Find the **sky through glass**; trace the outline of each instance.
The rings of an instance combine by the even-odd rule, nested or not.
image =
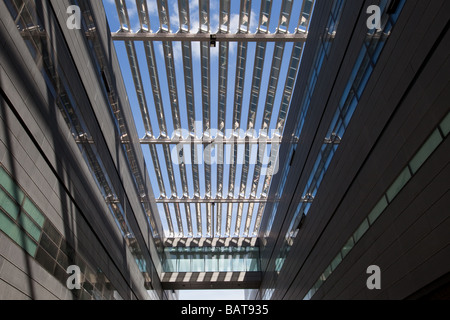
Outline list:
[[[144,137],[146,133],[138,102],[124,41],[114,41],[139,136]],[[162,42],[155,41],[154,46],[163,106],[168,135],[172,136],[174,132],[168,83]],[[135,42],[137,57],[141,72],[153,135],[157,138],[160,134],[154,99],[152,93],[143,42]],[[196,127],[200,139],[202,131],[201,42],[192,42],[192,50]],[[181,125],[183,129],[188,129],[188,123],[181,42],[173,42],[173,49]],[[218,128],[219,46],[210,50],[210,106],[212,135],[214,129]],[[232,129],[238,42],[230,42],[228,61],[226,129]],[[257,42],[249,42],[247,52],[246,73],[251,75],[245,78],[240,127],[242,128],[240,135],[243,137],[247,124],[252,84],[252,71],[254,67]],[[294,44],[290,42],[285,44],[269,130],[275,128],[281,103],[291,56]],[[268,42],[265,55],[260,89],[268,87],[276,42]],[[103,0],[111,31],[116,33],[120,28],[115,0]],[[244,159],[244,145],[239,145],[235,178],[234,197],[239,198]],[[161,194],[149,149],[145,146],[143,150],[155,197],[159,198]],[[162,145],[156,145],[166,196],[172,194]],[[141,29],[135,0],[126,0],[132,33]],[[168,0],[171,33],[177,32],[179,28],[178,0]],[[147,0],[151,31],[156,33],[159,28],[158,8],[156,0]],[[261,1],[252,1],[249,28],[249,33],[256,33],[261,9]],[[197,33],[199,29],[199,1],[189,0],[190,11],[191,33]],[[239,26],[240,1],[231,0],[230,33],[237,33]],[[279,22],[282,1],[273,1],[269,29],[269,33],[276,33]],[[210,4],[210,15],[211,33],[217,33],[219,26],[219,1],[212,0]],[[298,23],[303,0],[294,0],[288,32],[295,33]],[[266,92],[261,90],[255,124],[255,136],[259,136],[258,130],[261,126],[266,98]],[[211,197],[215,198],[217,194],[217,164],[211,163]],[[173,164],[178,199],[183,197],[183,191],[179,165]],[[223,196],[229,195],[230,166],[226,164],[223,168]],[[200,198],[205,198],[205,163],[199,163]],[[192,169],[187,165],[186,174],[190,198],[194,197]],[[163,204],[157,203],[166,236],[169,235]],[[251,185],[255,167],[255,155],[248,168],[247,186]],[[222,204],[222,226],[221,235],[225,234],[226,204]],[[264,177],[262,172],[255,197],[259,198],[263,189]],[[250,230],[254,230],[256,220],[258,205],[254,205]],[[232,227],[236,222],[236,215],[238,204],[230,204],[233,206]],[[170,209],[172,221],[177,221],[172,203]],[[225,158],[229,157],[232,149],[225,145]],[[206,204],[201,204],[202,217],[206,216]],[[195,207],[191,203],[192,221],[195,221]],[[245,198],[250,197],[251,187],[246,187]],[[202,218],[203,236],[206,229],[206,219]],[[180,205],[181,217],[185,217],[185,207]],[[198,235],[197,226],[192,222],[194,230],[193,235]],[[242,227],[240,233],[233,236],[246,236]],[[245,203],[242,212],[247,212],[249,204]],[[270,145],[266,150],[266,155],[270,157]],[[197,150],[202,154],[203,148],[200,144]],[[256,153],[256,144],[252,149],[252,155]],[[189,234],[184,225],[183,234]],[[216,156],[213,149],[212,157]]]

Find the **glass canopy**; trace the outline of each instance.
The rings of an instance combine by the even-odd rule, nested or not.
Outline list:
[[[258,235],[266,202],[278,200],[270,198],[269,191],[273,174],[277,173],[278,152],[314,5],[314,0],[253,1],[249,0],[234,1],[142,0],[104,0],[112,35],[121,63],[122,70],[147,163],[155,196],[166,237],[245,237]]]

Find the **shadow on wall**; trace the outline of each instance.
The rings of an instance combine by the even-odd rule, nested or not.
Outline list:
[[[21,77],[15,77],[21,82],[17,87],[26,88],[28,96],[33,97],[29,106],[39,123],[46,126],[43,131],[51,133],[46,137],[58,157],[54,164],[50,160],[18,112],[23,106],[13,105],[9,102],[7,107],[2,99],[1,113],[3,118],[7,120],[7,115],[12,116],[6,108],[14,114],[23,127],[29,138],[59,182],[59,193],[61,201],[58,210],[61,214],[64,222],[64,233],[66,237],[66,242],[82,254],[96,266],[95,259],[88,248],[88,244],[79,242],[73,234],[83,234],[87,230],[81,230],[80,225],[87,226],[108,256],[109,253],[105,246],[97,235],[94,227],[90,222],[94,218],[88,219],[87,214],[77,205],[88,202],[83,195],[94,195],[99,192],[90,184],[84,182],[82,191],[78,193],[72,181],[88,181],[87,177],[82,177],[80,173],[86,171],[82,164],[73,161],[73,152],[62,137],[67,137],[67,131],[55,124],[62,123],[57,104],[49,87],[47,86],[46,98],[42,96],[42,92],[32,85],[35,81],[28,70],[20,59],[18,54],[10,50],[5,62],[12,71]],[[59,50],[64,43],[58,42],[57,35],[47,42],[45,38],[39,38],[42,50],[41,54],[54,59],[58,62]],[[48,2],[35,2],[37,16],[46,18],[43,25],[48,30],[58,30],[59,26],[51,15],[44,15],[43,12],[52,12]],[[9,122],[5,121],[4,129],[6,138],[5,142],[9,150],[8,156],[12,165],[11,169],[13,176],[17,176],[13,161],[14,148],[13,137],[7,128]],[[117,238],[110,237],[107,246],[116,248],[120,256],[126,257],[125,244]],[[131,283],[131,276],[120,271],[125,270],[129,272],[128,268],[122,268],[128,264],[125,257],[122,266],[115,268],[132,289],[136,285]],[[31,269],[29,263],[31,256],[26,256],[27,268],[26,272],[29,276],[29,285],[32,290],[32,299],[37,298],[34,290]],[[102,229],[103,234],[113,235],[116,225],[107,224],[105,218],[99,217],[103,223]],[[132,291],[118,288],[123,296],[127,298],[132,298]],[[11,37],[3,27],[0,31],[1,38],[7,39]],[[68,264],[75,264],[75,254],[68,256]],[[91,208],[92,212],[103,212],[103,208]],[[54,69],[43,69],[57,74],[58,70]],[[2,87],[2,98],[8,101]],[[69,60],[63,60],[66,64],[72,62]],[[110,256],[111,259],[115,265],[115,259]],[[55,50],[49,44],[54,44]],[[95,203],[94,197],[90,203]]]

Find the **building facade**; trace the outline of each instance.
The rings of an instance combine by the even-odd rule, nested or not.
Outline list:
[[[271,188],[266,199],[276,199],[259,206],[264,210],[257,238],[214,237],[214,203],[207,227],[209,237],[195,237],[190,229],[187,237],[166,239],[121,70],[102,1],[54,0],[41,1],[1,0],[0,8],[0,299],[176,299],[178,288],[247,288],[247,299],[303,300],[318,299],[449,299],[450,243],[449,199],[450,67],[450,3],[445,0],[424,1],[416,0],[341,0],[308,2],[308,22],[313,7],[314,15],[308,30],[298,30],[297,39],[307,40],[304,48],[299,44],[296,58],[301,62],[288,114],[282,117],[284,130],[279,155],[279,170],[264,187]],[[134,72],[137,99],[143,102],[140,73]],[[121,29],[130,21],[119,9],[124,1],[117,0]],[[180,231],[185,222],[177,215]],[[138,63],[128,55],[130,67]],[[81,19],[70,18],[79,10]],[[292,10],[292,0],[284,3]],[[245,175],[241,189],[247,188]],[[145,9],[138,18],[145,20]]]
[[[153,196],[137,135],[102,3],[98,1],[85,1],[75,2],[81,10],[81,24],[71,26],[68,8],[75,3],[67,1],[8,1],[0,1],[1,41],[1,120],[0,167],[1,181],[0,299],[168,299],[174,297],[173,293],[164,292],[159,281],[161,244],[161,228],[159,219],[155,212]],[[70,266],[78,266],[81,289],[69,290]]]
[[[280,165],[284,164],[272,186],[271,193],[281,198],[280,202],[266,209],[260,234],[263,281],[260,289],[247,292],[247,297],[255,299],[370,299],[449,298],[449,168],[449,61],[450,36],[449,31],[449,4],[444,1],[382,1],[376,4],[380,7],[380,24],[373,29],[372,1],[337,1],[317,1],[287,124],[280,156]],[[378,275],[380,289],[373,288],[372,283]]]

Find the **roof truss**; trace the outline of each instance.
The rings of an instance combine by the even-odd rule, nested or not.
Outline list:
[[[230,0],[220,0],[218,32],[211,31],[211,9],[209,0],[198,0],[199,30],[194,34],[191,29],[191,10],[189,0],[177,0],[179,28],[176,33],[171,31],[169,4],[167,0],[157,0],[159,31],[151,32],[149,9],[146,0],[136,0],[137,14],[139,18],[139,30],[133,33],[125,0],[115,0],[121,30],[112,34],[113,41],[124,41],[145,132],[140,144],[149,149],[160,194],[158,202],[162,207],[169,236],[190,236],[223,237],[257,235],[266,203],[277,199],[269,199],[268,195],[273,171],[264,169],[260,156],[252,163],[252,153],[264,151],[268,146],[271,150],[270,161],[275,164],[293,89],[299,68],[302,50],[305,42],[314,0],[304,0],[295,32],[289,34],[293,4],[293,0],[282,0],[279,17],[272,17],[273,0],[261,0],[256,32],[250,33],[252,14],[252,0],[241,0],[238,13],[239,23],[236,34],[230,32],[232,16]],[[144,67],[140,66],[136,48],[137,41],[143,45],[151,88],[145,88],[143,78]],[[193,42],[200,42],[200,81],[195,83]],[[157,118],[159,137],[154,135],[149,112],[149,96],[153,96],[153,103]],[[181,42],[182,66],[183,74],[176,73],[174,42]],[[212,105],[212,73],[217,74],[218,79],[217,104]],[[158,64],[154,42],[162,42],[164,65]],[[212,68],[211,48],[218,45],[218,68]],[[236,65],[231,68],[230,43],[237,43],[236,56]],[[265,63],[268,43],[274,43],[272,60],[270,64]],[[285,76],[281,70],[284,55],[290,57],[288,70]],[[282,96],[278,114],[273,114],[276,94]],[[244,98],[246,81],[251,81],[249,104]],[[275,34],[269,32],[271,20],[278,21]],[[228,87],[228,75],[234,71],[234,87]],[[187,128],[182,127],[181,111],[187,115]],[[250,42],[257,43],[254,56],[249,53]],[[211,165],[211,145],[215,147],[215,165]],[[292,42],[292,53],[285,54],[287,42]],[[227,112],[232,112],[231,126],[227,128]],[[254,59],[252,70],[247,70],[247,59]],[[279,88],[280,77],[285,77],[284,89]],[[266,86],[262,80],[265,73],[270,74]],[[199,164],[199,152],[203,152],[204,164]],[[196,125],[196,120],[201,120],[201,133]],[[177,87],[177,82],[184,82],[183,90]],[[217,119],[217,127],[214,134],[212,125]],[[242,137],[240,128],[246,128],[247,132]],[[224,186],[228,182],[227,195],[224,194]],[[216,111],[216,119],[212,119],[212,110]],[[165,73],[165,82],[160,76],[161,71]],[[258,121],[258,112],[262,114],[262,120]],[[272,136],[267,133],[271,129],[275,130]],[[239,164],[239,158],[243,153],[243,161]],[[252,132],[260,127],[259,134]],[[277,124],[271,128],[272,119]],[[244,119],[242,111],[249,115]],[[167,197],[166,186],[171,193]],[[251,184],[246,183],[251,176]],[[196,85],[201,89],[196,92]]]

